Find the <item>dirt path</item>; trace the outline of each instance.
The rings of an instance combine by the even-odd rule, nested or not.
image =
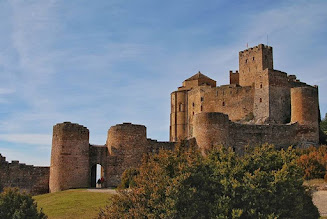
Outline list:
[[[104,193],[117,194],[117,191],[114,189],[87,189],[88,192],[93,192]]]
[[[315,191],[313,194],[313,202],[317,207],[319,211],[321,216],[327,216],[327,191]]]

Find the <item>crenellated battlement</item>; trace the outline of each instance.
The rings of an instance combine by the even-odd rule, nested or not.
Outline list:
[[[272,52],[272,47],[267,45],[261,44],[257,45],[259,46],[255,46],[244,50],[239,52],[240,55],[244,53],[255,52],[265,49],[267,50],[271,50]]]
[[[10,162],[6,161],[6,157],[5,157],[0,154],[0,193],[4,187],[17,187],[21,190],[33,194],[38,194],[47,193],[49,190],[49,167],[40,167],[32,165],[26,165],[25,163],[21,163],[17,160],[13,160]]]

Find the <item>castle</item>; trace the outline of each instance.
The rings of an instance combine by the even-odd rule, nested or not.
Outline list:
[[[17,186],[30,192],[39,193],[60,191],[73,188],[95,187],[96,181],[96,165],[100,164],[102,168],[101,175],[105,180],[105,187],[116,186],[120,183],[121,175],[127,168],[139,166],[143,155],[147,153],[157,153],[162,148],[172,150],[181,140],[185,140],[186,146],[197,146],[204,152],[215,145],[224,145],[232,148],[238,153],[242,153],[245,146],[266,143],[274,144],[278,147],[285,147],[292,145],[303,147],[319,144],[319,122],[320,116],[318,100],[318,87],[308,85],[298,80],[295,75],[288,75],[283,72],[273,69],[273,51],[271,46],[261,45],[239,52],[239,71],[229,72],[230,84],[217,87],[216,82],[199,72],[182,83],[184,84],[171,94],[170,138],[170,142],[160,142],[147,138],[145,126],[125,123],[112,126],[108,131],[107,142],[103,145],[93,145],[89,143],[89,130],[84,126],[68,122],[56,124],[53,128],[53,135],[50,167],[36,167],[19,164],[17,160],[10,163],[6,162],[4,157],[0,156],[0,186]],[[25,168],[29,170],[18,175],[11,172]],[[30,179],[30,183],[20,183]]]
[[[215,81],[200,73],[193,76],[184,81],[182,86],[176,91],[171,94],[170,141],[177,141],[194,137],[200,148],[206,149],[215,144],[229,145],[239,152],[247,144],[253,145],[265,143],[271,143],[280,147],[292,145],[317,145],[319,141],[319,122],[320,116],[318,100],[318,87],[301,82],[293,75],[273,69],[273,51],[272,47],[261,44],[255,47],[239,52],[239,71],[229,72],[230,84],[217,87]]]

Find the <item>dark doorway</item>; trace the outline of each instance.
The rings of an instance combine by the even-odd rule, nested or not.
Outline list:
[[[97,165],[93,165],[91,169],[91,187],[96,187],[97,181],[103,177],[104,177],[103,171],[103,167],[99,164],[95,164]]]

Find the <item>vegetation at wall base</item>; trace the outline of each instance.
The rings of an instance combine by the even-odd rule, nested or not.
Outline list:
[[[319,212],[312,202],[311,196],[305,190],[303,186],[303,172],[297,164],[298,154],[291,148],[284,150],[275,150],[274,146],[267,145],[255,148],[250,148],[246,151],[244,156],[238,156],[230,148],[216,147],[205,156],[194,148],[185,149],[181,146],[172,151],[161,150],[158,155],[147,155],[139,169],[140,173],[134,179],[135,185],[132,189],[119,191],[119,195],[113,197],[111,205],[100,211],[98,218],[319,218]]]
[[[298,158],[298,164],[300,168],[304,171],[304,178],[307,180],[311,179],[324,178],[327,183],[327,146],[323,145],[319,147],[311,147],[301,151],[302,155]]]
[[[320,128],[323,132],[327,134],[327,112],[325,116],[325,117],[320,123]]]
[[[33,198],[29,195],[25,193],[20,193],[18,189],[19,188],[5,188],[3,192],[0,195],[0,218],[3,219],[45,219],[48,217],[42,212],[42,208],[39,212],[36,205],[38,204],[35,203]]]

